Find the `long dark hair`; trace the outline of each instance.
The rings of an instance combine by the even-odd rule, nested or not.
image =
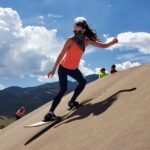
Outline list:
[[[84,34],[85,36],[86,37],[91,40],[94,41],[100,41],[100,40],[97,35],[96,30],[95,30],[91,28],[90,27],[86,21],[87,20],[80,20],[75,22],[76,25],[81,27],[86,30]]]

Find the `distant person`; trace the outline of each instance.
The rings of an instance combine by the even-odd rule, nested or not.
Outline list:
[[[69,76],[76,80],[79,83],[74,92],[72,97],[71,98],[68,103],[69,108],[71,109],[79,105],[79,102],[76,100],[85,87],[86,83],[86,81],[80,70],[78,69],[80,62],[81,59],[86,50],[87,45],[92,45],[101,48],[107,48],[117,43],[118,43],[118,39],[115,38],[111,41],[105,44],[100,41],[97,36],[96,31],[90,28],[85,18],[83,17],[76,17],[73,31],[74,35],[73,36],[68,38],[65,43],[63,48],[58,57],[52,69],[48,73],[48,77],[52,77],[55,73],[57,66],[58,68],[58,73],[60,89],[58,93],[54,98],[51,107],[49,111],[44,117],[44,121],[52,121],[57,119],[57,118],[54,113],[55,110],[59,104],[62,98],[67,90],[67,76]]]
[[[103,67],[100,71],[99,78],[105,77],[106,76],[110,74],[106,73],[106,69],[104,68]]]
[[[16,112],[15,116],[17,120],[21,118],[25,115],[26,112],[24,107],[22,107]]]
[[[116,65],[114,63],[111,67],[111,74],[112,74],[117,72],[116,67]]]

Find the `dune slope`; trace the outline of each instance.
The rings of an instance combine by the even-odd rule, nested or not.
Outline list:
[[[150,150],[150,79],[149,81],[150,74],[150,65],[146,64],[139,67],[133,68],[126,71],[116,73],[116,74],[95,81],[87,85],[83,93],[79,96],[78,100],[84,105],[77,110],[73,112],[71,112],[66,116],[64,115],[68,113],[66,110],[67,108],[67,103],[70,98],[72,93],[64,97],[56,112],[56,114],[60,116],[64,116],[63,120],[52,124],[35,128],[25,128],[22,126],[29,124],[34,123],[41,120],[46,112],[49,110],[50,102],[37,109],[18,121],[17,121],[5,128],[0,132],[0,149],[3,150]]]

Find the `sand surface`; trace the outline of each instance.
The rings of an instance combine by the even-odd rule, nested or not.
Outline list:
[[[0,150],[150,150],[150,65],[146,64],[139,67],[134,68],[105,77],[102,79],[97,80],[87,85],[83,93],[79,96],[78,100],[84,104],[77,110],[73,112],[68,114],[61,122],[53,123],[52,124],[35,128],[24,128],[24,124],[25,125],[37,122],[41,120],[45,114],[49,109],[51,103],[47,103],[47,104],[34,111],[18,121],[15,122],[4,129],[0,133]],[[64,116],[67,112],[67,104],[72,94],[71,92],[70,94],[64,97],[56,112],[56,114],[60,116]]]

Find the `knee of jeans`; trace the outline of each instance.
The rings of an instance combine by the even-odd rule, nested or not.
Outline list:
[[[87,82],[84,78],[80,84],[82,84],[84,87],[87,83]]]
[[[63,87],[65,88],[60,89],[60,92],[64,94],[67,90],[67,88]]]

